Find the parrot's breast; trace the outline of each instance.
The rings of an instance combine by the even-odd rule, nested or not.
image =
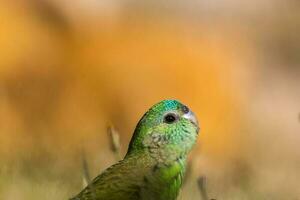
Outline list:
[[[185,171],[185,161],[179,160],[169,165],[154,165],[149,174],[145,175],[143,182],[144,182],[143,186],[140,192],[141,200],[175,200],[177,197],[182,184]]]

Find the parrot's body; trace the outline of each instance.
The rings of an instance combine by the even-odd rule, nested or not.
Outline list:
[[[113,165],[107,169],[100,175],[93,180],[84,190],[71,200],[176,200],[184,177],[187,153],[189,152],[196,140],[199,129],[195,115],[186,106],[175,100],[164,100],[153,106],[141,119],[136,128],[133,136],[129,145],[128,151],[124,159]]]

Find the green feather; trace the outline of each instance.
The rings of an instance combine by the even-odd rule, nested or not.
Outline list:
[[[71,200],[174,200],[177,198],[185,171],[186,157],[196,140],[199,129],[198,124],[194,115],[186,106],[175,100],[164,100],[150,108],[144,115],[139,122],[135,130],[132,138],[125,158],[107,169],[100,175],[93,180],[86,188]]]

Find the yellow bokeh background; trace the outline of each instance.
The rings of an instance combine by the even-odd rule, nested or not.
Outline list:
[[[188,105],[197,115],[201,125],[201,130],[198,142],[190,157],[191,172],[181,194],[181,199],[201,199],[196,180],[200,175],[208,178],[208,190],[211,198],[224,199],[299,199],[299,153],[297,145],[300,140],[299,131],[299,74],[299,31],[296,27],[299,21],[298,9],[292,4],[271,1],[256,5],[261,8],[256,10],[251,3],[243,5],[234,0],[229,6],[205,5],[195,5],[189,1],[185,3],[167,1],[163,3],[147,1],[141,3],[134,1],[103,1],[103,3],[79,1],[71,4],[67,1],[31,1],[0,2],[0,167],[0,199],[67,199],[81,189],[81,150],[85,151],[92,177],[116,161],[109,147],[109,140],[106,130],[108,124],[113,124],[120,133],[122,155],[126,152],[127,145],[137,122],[144,112],[155,103],[163,99],[177,99]]]

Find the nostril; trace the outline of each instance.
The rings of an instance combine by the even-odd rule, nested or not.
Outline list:
[[[183,113],[187,114],[189,112],[189,108],[187,106],[183,106],[182,109]]]

